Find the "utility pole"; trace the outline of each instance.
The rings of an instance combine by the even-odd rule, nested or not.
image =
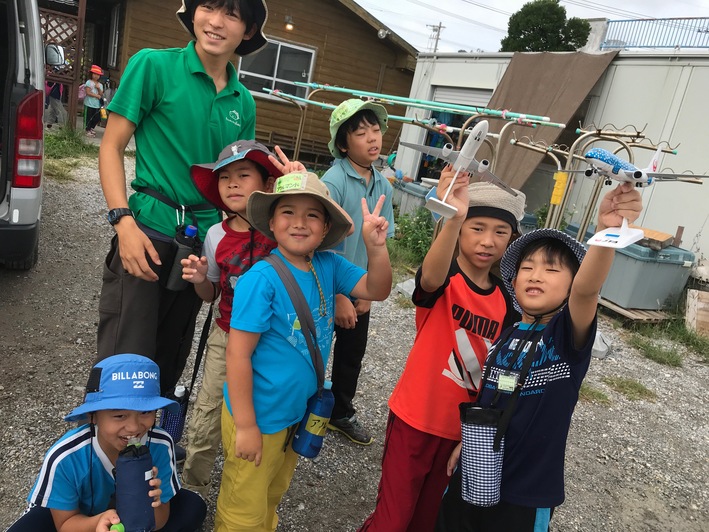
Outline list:
[[[432,36],[435,40],[434,39],[433,53],[437,52],[438,45],[441,33],[441,30],[445,28],[445,26],[442,26],[442,21],[437,25],[428,25],[426,26],[432,28],[433,35]]]

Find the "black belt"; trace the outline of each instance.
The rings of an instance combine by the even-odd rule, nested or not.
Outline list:
[[[154,198],[174,209],[183,212],[188,211],[192,217],[193,225],[197,226],[197,220],[195,215],[195,211],[218,211],[217,207],[208,202],[189,205],[182,205],[178,203],[162,193],[147,187],[139,186],[132,187],[138,192],[141,192]]]

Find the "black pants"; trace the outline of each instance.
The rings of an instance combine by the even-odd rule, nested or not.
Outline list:
[[[207,508],[205,503],[197,493],[182,489],[170,501],[170,514],[166,525],[160,530],[164,532],[194,532],[199,530],[206,516]],[[50,509],[36,506],[30,509],[9,528],[6,532],[56,532]]]
[[[99,361],[115,354],[131,353],[145,356],[155,361],[160,368],[161,390],[163,394],[170,392],[177,383],[182,373],[191,349],[196,319],[202,302],[192,285],[181,291],[169,291],[159,282],[144,281],[127,273],[124,269],[118,251],[118,241],[115,235],[103,268],[103,282],[99,304],[99,318],[97,348]],[[160,256],[163,266],[152,265],[154,270],[160,276],[163,268],[169,274],[173,252],[172,243],[150,239]]]
[[[462,481],[460,468],[458,468],[452,476],[447,490],[444,496],[440,507],[435,532],[500,532],[504,531],[525,532],[534,532],[539,513],[544,513],[543,509],[515,505],[503,502],[491,507],[483,507],[475,506],[464,501],[461,495]],[[550,508],[549,520],[553,514],[554,508]],[[541,515],[540,520],[545,521]]]
[[[92,130],[97,126],[101,119],[100,112],[100,107],[95,108],[91,107],[85,106],[85,127],[86,131]]]
[[[355,412],[352,402],[356,391],[363,358],[366,350],[370,312],[357,316],[357,321],[354,329],[347,329],[335,326],[335,343],[333,353],[332,376],[332,389],[335,401],[331,418],[336,419],[353,416]]]

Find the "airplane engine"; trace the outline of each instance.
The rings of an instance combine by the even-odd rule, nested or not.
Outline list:
[[[479,163],[478,172],[479,173],[485,173],[487,170],[490,164],[488,160],[484,159]]]
[[[451,143],[446,143],[441,149],[441,156],[443,157],[447,157],[453,151],[453,147]]]
[[[636,187],[645,187],[650,185],[652,180],[643,170],[637,170],[632,173],[632,177],[636,183]]]

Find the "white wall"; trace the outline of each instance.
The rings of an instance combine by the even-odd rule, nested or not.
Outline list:
[[[709,173],[709,95],[709,53],[699,53],[669,51],[665,54],[621,52],[591,92],[591,104],[585,125],[621,129],[633,125],[654,143],[665,141],[678,150],[678,155],[666,155],[659,166],[666,171],[681,172]],[[642,190],[646,210],[638,222],[645,227],[673,234],[680,225],[685,227],[682,247],[709,256],[709,178],[704,185],[666,182]],[[435,85],[478,88],[492,88],[498,84],[511,58],[511,54],[420,54],[414,76],[411,98],[431,99]],[[576,221],[589,202],[592,183],[589,179],[579,179],[570,199],[577,212]],[[403,148],[398,151],[397,165],[408,176],[414,172],[420,159],[417,152]],[[529,203],[553,185],[537,180],[549,178],[542,172],[542,177],[534,178],[522,190],[529,191],[528,212],[539,206]],[[426,132],[419,127],[407,125],[402,131],[401,141],[422,142]],[[635,164],[643,168],[653,155],[651,150],[634,149]],[[427,117],[426,112],[409,107],[407,116]],[[501,156],[513,156],[515,147],[501,147]],[[613,149],[614,144],[595,144]]]

